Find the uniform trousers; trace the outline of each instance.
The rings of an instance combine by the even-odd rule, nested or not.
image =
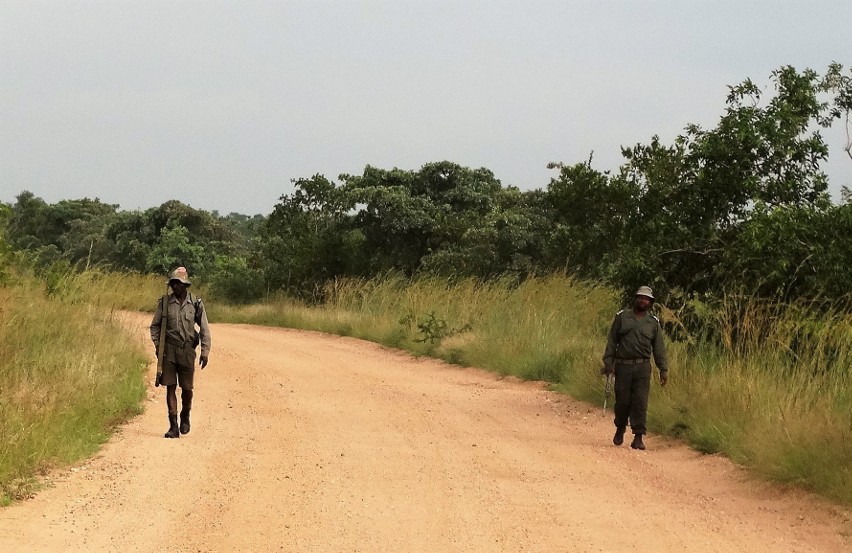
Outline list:
[[[634,434],[646,434],[647,409],[649,397],[651,377],[651,365],[648,361],[643,363],[633,364],[615,364],[615,404],[614,408],[615,416],[614,423],[617,428],[625,428],[629,422]]]

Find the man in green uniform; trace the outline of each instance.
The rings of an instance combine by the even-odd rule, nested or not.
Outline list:
[[[181,434],[187,434],[190,430],[190,413],[192,402],[196,353],[195,349],[200,342],[201,348],[199,360],[202,370],[206,367],[211,346],[211,338],[207,315],[201,300],[186,291],[190,285],[187,270],[181,266],[171,273],[168,284],[172,291],[158,306],[150,327],[151,337],[159,356],[160,335],[161,325],[166,324],[165,340],[162,364],[162,374],[157,382],[166,386],[166,400],[170,425],[165,438],[179,438]],[[176,389],[179,384],[181,388],[182,409],[180,413],[180,426],[178,420]],[[166,304],[164,317],[163,307],[164,300]]]
[[[626,309],[617,313],[610,329],[603,359],[605,375],[615,375],[615,422],[616,430],[613,440],[614,445],[622,445],[626,427],[629,420],[634,437],[631,448],[645,450],[642,437],[646,431],[647,410],[651,377],[651,355],[660,372],[660,384],[665,387],[669,378],[663,334],[659,320],[648,311],[655,300],[650,286],[641,286],[636,292],[632,309]]]

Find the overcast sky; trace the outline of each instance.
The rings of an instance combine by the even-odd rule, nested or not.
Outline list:
[[[549,161],[580,162],[594,150],[594,168],[615,169],[621,163],[620,146],[646,142],[656,133],[668,144],[689,122],[712,128],[723,111],[727,87],[748,77],[770,88],[770,72],[785,64],[823,72],[831,61],[852,65],[852,1],[463,1],[154,1],[0,1],[0,201],[11,202],[24,189],[50,201],[91,197],[129,209],[154,207],[172,198],[209,211],[269,214],[281,195],[292,191],[291,179],[321,173],[335,179],[339,173],[361,173],[365,165],[414,169],[439,159],[492,170],[503,183],[524,189],[545,188],[554,172],[545,167]],[[827,168],[833,193],[852,182],[852,162],[842,151],[847,138],[840,126],[824,134],[832,153]]]

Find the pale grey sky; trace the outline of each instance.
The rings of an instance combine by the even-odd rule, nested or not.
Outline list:
[[[11,202],[24,189],[50,201],[94,196],[127,209],[149,208],[174,197],[200,209],[268,215],[282,194],[292,191],[290,179],[320,173],[335,179],[339,173],[360,173],[366,165],[412,169],[444,158],[471,167],[489,167],[504,184],[527,189],[545,187],[554,173],[546,168],[548,161],[580,162],[593,150],[596,169],[615,169],[621,163],[620,146],[647,141],[656,133],[668,144],[689,122],[713,127],[723,111],[727,87],[749,77],[768,88],[770,72],[785,64],[823,72],[831,61],[852,65],[852,3],[848,1],[443,1],[433,0],[363,1],[72,1],[0,0],[0,201]],[[847,137],[840,126],[824,134],[833,157],[827,166],[833,191],[852,183],[852,162],[842,151]]]

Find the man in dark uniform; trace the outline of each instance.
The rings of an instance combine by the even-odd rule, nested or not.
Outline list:
[[[211,340],[207,314],[200,299],[186,292],[190,284],[187,271],[184,267],[178,267],[170,276],[168,283],[173,292],[167,296],[166,316],[163,318],[163,301],[159,302],[157,309],[150,327],[151,336],[159,355],[159,348],[161,324],[166,323],[166,332],[161,376],[158,375],[158,384],[166,385],[166,400],[170,426],[164,437],[169,438],[179,438],[181,434],[187,434],[190,430],[190,413],[192,402],[196,353],[195,348],[200,342],[201,350],[199,360],[202,370],[206,367],[211,346]],[[179,383],[181,390],[182,409],[180,413],[180,426],[178,420],[176,389]]]
[[[622,445],[626,427],[629,420],[634,437],[631,448],[645,450],[642,437],[646,431],[647,410],[651,377],[651,355],[660,372],[660,384],[665,387],[669,378],[663,334],[659,320],[648,311],[655,300],[650,286],[640,286],[635,295],[633,308],[623,310],[617,313],[610,329],[603,359],[605,375],[615,375],[615,422],[616,430],[613,440],[614,445]]]

